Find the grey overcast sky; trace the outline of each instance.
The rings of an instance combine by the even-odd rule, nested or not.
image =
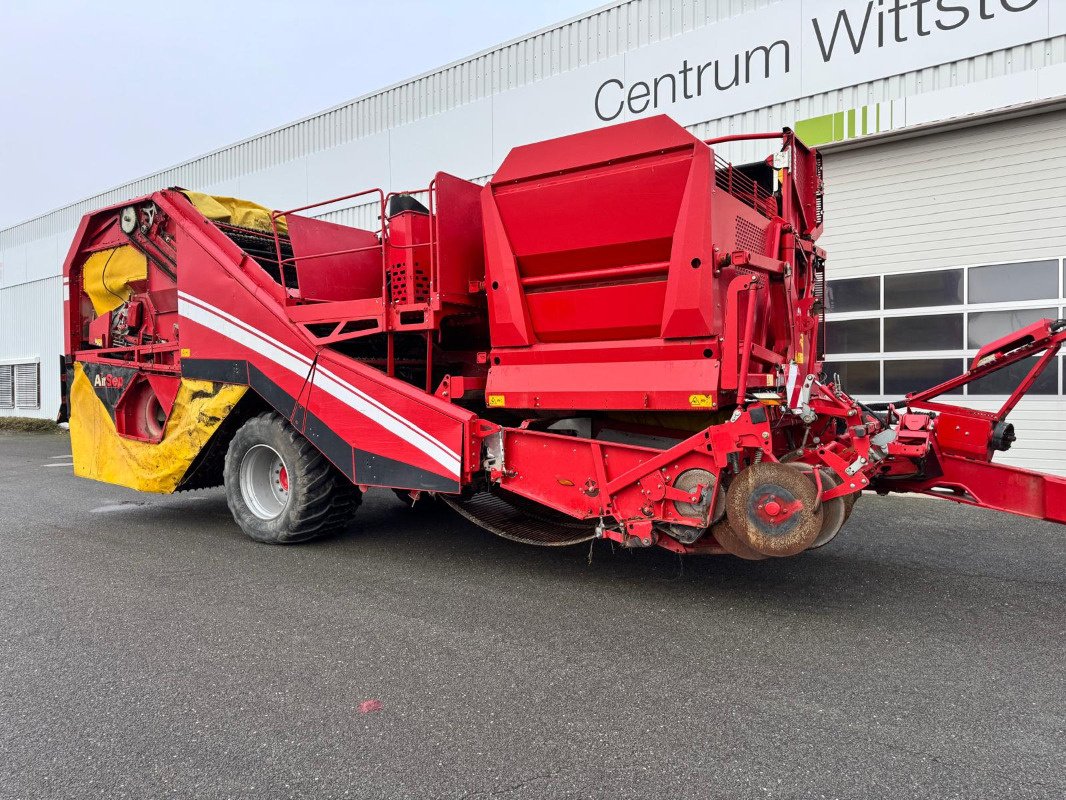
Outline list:
[[[604,0],[282,0],[211,2],[205,0],[123,3],[112,0],[2,0],[0,8],[0,229],[241,139],[300,118],[604,4]]]

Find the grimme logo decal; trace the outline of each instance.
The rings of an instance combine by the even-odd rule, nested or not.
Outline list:
[[[98,374],[93,379],[94,388],[121,389],[124,385],[124,379],[118,376],[111,374],[102,375]]]
[[[799,68],[802,41],[804,64],[832,64],[847,56],[889,56],[891,49],[920,42],[933,51],[942,46],[947,37],[972,37],[978,25],[991,25],[1027,11],[1046,15],[1046,0],[843,0],[824,11],[806,18],[792,37],[774,39],[726,55],[710,54],[708,60],[684,58],[676,70],[631,81],[610,78],[598,86],[594,99],[595,114],[604,123],[619,119],[627,110],[634,117],[685,101],[727,92],[755,83],[780,80]],[[796,6],[782,2],[784,10],[795,10],[801,1],[795,0]],[[727,32],[718,38],[732,50]],[[827,4],[811,0],[818,8]]]

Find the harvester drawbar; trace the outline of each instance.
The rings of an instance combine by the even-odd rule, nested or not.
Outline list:
[[[533,544],[556,545],[606,538],[628,547],[660,546],[679,553],[725,553],[748,559],[794,555],[834,539],[863,491],[916,493],[1066,523],[1066,480],[992,462],[1015,438],[1007,416],[1066,340],[1066,322],[1044,320],[980,349],[965,375],[875,410],[858,402],[821,365],[825,252],[816,245],[823,228],[822,161],[789,131],[702,141],[666,117],[656,117],[515,148],[485,187],[439,172],[425,190],[389,194],[375,189],[284,212],[173,187],[84,217],[65,263],[65,332],[71,433],[76,474],[156,493],[223,485],[237,524],[258,542],[294,543],[346,526],[369,487],[390,488],[407,504],[443,501],[498,535]],[[1031,359],[1034,367],[998,412],[975,411],[937,398],[994,371]],[[781,140],[765,161],[735,167],[715,155],[716,144],[739,139]],[[371,231],[330,221],[332,208],[372,203],[381,222]]]

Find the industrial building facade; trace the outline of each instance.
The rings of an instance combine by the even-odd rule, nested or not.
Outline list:
[[[618,2],[310,117],[0,231],[0,415],[55,417],[60,403],[59,361],[62,350],[62,261],[83,213],[170,186],[246,198],[275,208],[290,208],[376,186],[398,191],[426,187],[438,169],[478,181],[488,178],[511,146],[665,112],[702,137],[791,126],[824,152],[827,187],[825,248],[829,251],[827,362],[855,396],[890,400],[959,372],[980,345],[1035,318],[1065,316],[1066,228],[1066,148],[1066,3],[1044,0],[629,0]],[[1066,475],[1066,404],[1062,358],[1012,416],[1021,440],[1002,460]],[[375,229],[377,209],[358,200],[320,209],[327,220]],[[991,409],[1009,393],[1009,376],[968,389],[967,403]],[[736,162],[766,154],[753,142],[720,153]]]

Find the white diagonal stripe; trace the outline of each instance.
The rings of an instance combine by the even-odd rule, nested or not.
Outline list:
[[[458,459],[458,455],[441,442],[371,396],[358,390],[324,366],[318,366],[315,371],[317,375],[323,375],[335,382],[341,389],[353,392],[364,401],[373,405],[382,413],[391,417],[401,424],[410,428],[417,436],[421,436]],[[310,358],[275,340],[231,314],[185,292],[179,292],[179,298],[184,299],[206,311],[224,319],[267,344],[280,348],[288,354],[310,366],[312,362]]]
[[[457,477],[461,468],[461,461],[458,454],[415,425],[341,379],[329,370],[318,368],[315,384],[344,404],[416,447]],[[259,354],[301,378],[306,378],[311,363],[310,359],[221,310],[214,307],[183,292],[179,294],[179,314],[203,325]]]
[[[383,414],[392,418],[398,423],[410,429],[412,433],[425,439],[458,460],[460,456],[438,440],[371,396],[359,390],[325,367],[320,366],[315,369],[316,375],[322,375],[333,381],[340,391],[347,391],[353,393],[363,401],[374,406]],[[309,367],[313,363],[310,358],[281,343],[229,313],[185,292],[179,292],[179,297],[198,307],[231,323],[267,345],[281,349],[292,357],[304,363]],[[297,372],[303,378],[303,373]]]

